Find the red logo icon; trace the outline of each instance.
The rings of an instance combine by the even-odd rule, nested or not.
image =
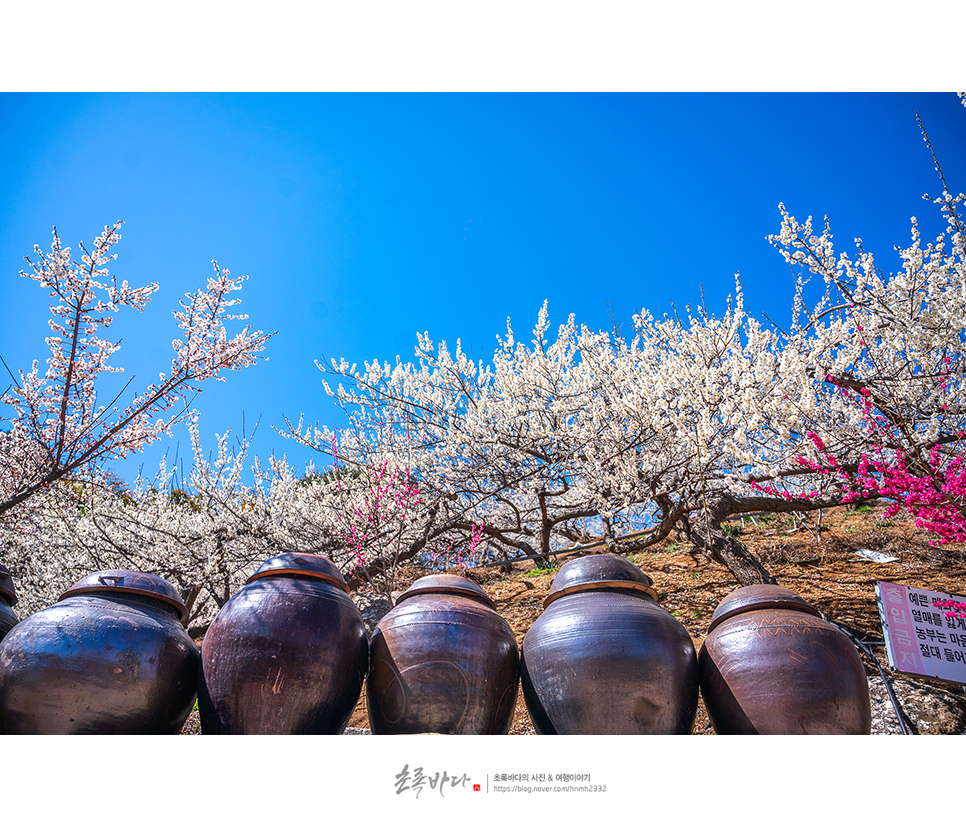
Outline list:
[[[473,792],[477,792],[481,791],[481,785],[479,784],[474,784],[473,787]]]

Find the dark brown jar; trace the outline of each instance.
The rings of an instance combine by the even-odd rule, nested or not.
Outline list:
[[[348,584],[334,563],[325,557],[298,553],[284,553],[268,559],[218,613],[204,639],[202,649],[202,680],[199,686],[199,711],[203,734],[342,734],[359,699],[368,664],[368,643],[361,613],[348,595]]]
[[[179,621],[186,611],[178,590],[164,579],[150,573],[123,570],[95,572],[75,584],[52,605],[28,617],[12,628],[0,645],[0,732],[23,734],[178,734],[181,730],[195,702],[200,653]]]
[[[861,659],[846,634],[824,620],[816,609],[792,591],[777,585],[755,585],[740,588],[725,597],[715,611],[699,658],[702,695],[717,734],[869,734],[871,730],[871,707],[867,678]]]
[[[522,645],[521,676],[525,700],[536,731],[541,734],[686,734],[691,731],[697,707],[698,675],[694,645],[685,628],[659,605],[650,579],[626,558],[608,554],[581,557],[565,564],[554,579],[542,613],[527,632]]]
[[[13,580],[6,565],[0,564],[0,641],[20,620],[12,609],[17,602],[17,597]]]
[[[372,636],[370,651],[371,670],[366,689],[370,728],[374,734],[508,734],[518,691],[519,653],[513,632],[506,620],[497,613],[493,602],[478,584],[465,578],[445,574],[422,577],[400,596],[396,606],[381,620]]]

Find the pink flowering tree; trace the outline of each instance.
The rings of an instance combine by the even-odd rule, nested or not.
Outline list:
[[[814,455],[808,458],[800,455],[798,462],[814,471],[828,476],[841,492],[843,502],[862,501],[876,496],[890,501],[882,513],[885,518],[893,518],[903,509],[914,517],[917,525],[936,535],[931,545],[958,544],[966,542],[966,467],[963,460],[961,431],[957,432],[956,442],[940,442],[928,447],[914,441],[910,444],[908,434],[887,415],[874,409],[871,392],[863,387],[856,396],[868,421],[869,450],[862,453],[857,463],[840,462],[817,433],[809,431],[808,438],[814,446]],[[842,391],[844,397],[852,393]]]
[[[407,471],[392,467],[384,460],[377,465],[353,468],[349,477],[356,482],[352,490],[343,483],[345,478],[336,478],[336,491],[346,499],[341,512],[336,517],[336,530],[348,549],[350,567],[347,578],[353,588],[376,577],[391,604],[395,568],[412,555],[408,552],[413,544],[408,533],[417,520],[423,503],[418,486]],[[371,574],[369,562],[375,570]]]
[[[774,239],[789,262],[825,283],[823,299],[805,315],[795,338],[811,347],[809,371],[824,390],[824,405],[802,436],[807,442],[784,469],[788,481],[808,482],[808,492],[798,495],[813,501],[836,499],[844,503],[874,498],[887,499],[886,517],[908,510],[918,524],[935,535],[934,545],[966,542],[966,470],[963,459],[966,413],[963,408],[965,358],[961,347],[966,331],[966,230],[960,210],[966,196],[951,194],[932,145],[923,130],[944,190],[935,200],[945,223],[945,232],[923,247],[917,221],[913,218],[911,246],[899,251],[902,269],[885,277],[870,254],[859,249],[858,257],[834,256],[829,229],[818,235],[786,214],[783,232]],[[778,479],[753,484],[763,495],[782,496],[789,488]]]
[[[110,364],[121,343],[106,337],[115,315],[122,307],[142,311],[158,285],[133,287],[111,275],[107,265],[117,257],[112,250],[120,238],[120,221],[99,234],[89,251],[82,243],[80,261],[76,260],[54,230],[51,252],[35,247],[36,259],[26,259],[32,271],[20,273],[35,280],[52,297],[48,356],[45,370],[36,360],[29,371],[12,374],[13,383],[0,398],[4,411],[0,416],[10,427],[0,435],[0,520],[58,482],[141,450],[185,416],[188,398],[205,380],[222,378],[223,372],[253,365],[270,336],[246,326],[232,336],[226,332],[226,322],[247,318],[232,311],[243,279],[234,279],[216,264],[205,289],[187,295],[174,315],[181,334],[172,342],[173,354],[169,368],[152,384],[133,392],[131,378],[109,402],[97,397],[104,375],[122,371]]]

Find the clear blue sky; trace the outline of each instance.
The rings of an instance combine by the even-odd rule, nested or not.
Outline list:
[[[910,215],[924,221],[924,240],[940,230],[921,194],[941,190],[914,114],[920,111],[953,190],[966,190],[966,110],[954,93],[638,94],[86,94],[2,93],[0,97],[0,354],[16,370],[45,355],[47,299],[38,286],[18,274],[35,242],[46,248],[55,224],[65,245],[90,244],[106,223],[125,220],[114,272],[134,285],[157,281],[161,287],[146,313],[120,316],[112,330],[125,341],[117,361],[145,384],[169,364],[176,298],[206,282],[212,258],[237,275],[249,274],[242,302],[254,328],[279,331],[267,348],[268,361],[207,386],[198,400],[203,438],[262,419],[255,447],[263,455],[273,448],[301,467],[309,453],[274,434],[284,415],[337,424],[343,417],[325,396],[314,360],[326,356],[358,361],[410,357],[418,330],[452,343],[459,336],[476,357],[489,357],[510,316],[517,334],[528,334],[544,298],[556,324],[572,313],[595,329],[610,327],[609,307],[628,330],[634,310],[698,304],[701,286],[712,310],[719,311],[740,270],[748,309],[787,322],[791,287],[787,265],[764,238],[778,229],[780,200],[798,217],[829,215],[840,246],[860,235],[888,270],[895,264],[891,246],[908,244]],[[188,452],[184,433],[116,469],[129,478],[141,463],[152,473],[164,451]]]

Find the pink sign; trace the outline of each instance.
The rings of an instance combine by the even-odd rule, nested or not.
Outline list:
[[[966,684],[966,615],[966,598],[933,591],[879,581],[875,587],[890,665],[897,671]]]

